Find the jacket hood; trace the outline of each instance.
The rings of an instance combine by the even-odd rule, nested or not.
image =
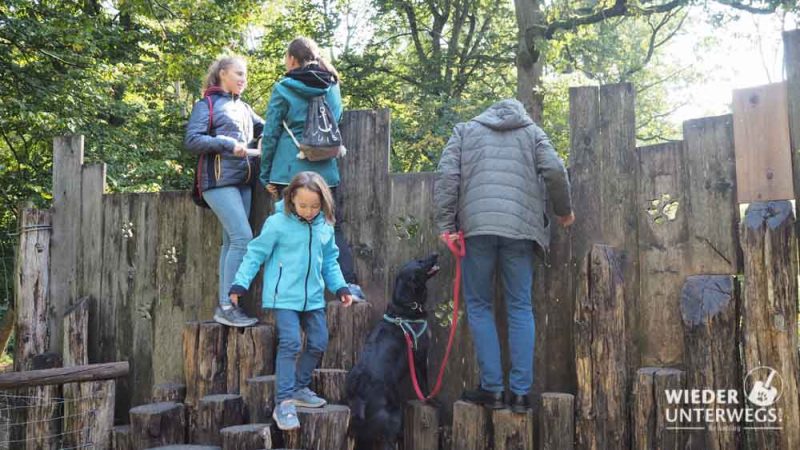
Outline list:
[[[305,97],[312,97],[326,94],[331,87],[338,82],[331,72],[326,71],[316,64],[311,64],[304,67],[293,70],[285,74],[285,78],[280,82]]]
[[[275,206],[275,213],[284,213],[285,209],[285,202],[283,199],[275,203],[274,208]],[[317,224],[324,220],[324,215],[321,211],[311,222],[313,224]],[[292,219],[305,223],[305,220],[296,214],[292,213],[288,215],[290,215]]]
[[[514,99],[507,99],[496,103],[479,115],[472,119],[473,120],[495,130],[504,130],[520,128],[531,125],[534,123],[527,113],[522,103]]]

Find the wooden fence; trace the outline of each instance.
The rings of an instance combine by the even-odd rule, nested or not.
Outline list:
[[[651,442],[660,422],[653,415],[660,386],[741,390],[745,373],[759,365],[777,368],[786,383],[779,405],[784,409],[783,432],[737,430],[725,438],[740,442],[769,442],[778,449],[800,447],[798,399],[796,244],[792,212],[786,204],[753,203],[747,221],[741,222],[736,190],[769,199],[777,182],[800,191],[800,32],[785,33],[787,80],[783,86],[787,123],[772,121],[763,125],[762,137],[783,126],[791,140],[793,175],[788,161],[737,184],[737,174],[751,174],[752,161],[734,153],[734,115],[686,121],[683,141],[636,148],[633,87],[627,84],[570,89],[571,144],[569,166],[577,222],[568,230],[553,227],[551,253],[536,269],[534,303],[536,338],[534,393],[561,392],[576,394],[576,442],[580,448],[627,448],[631,442]],[[130,361],[130,377],[117,383],[117,417],[126,417],[129,406],[147,402],[153,384],[183,380],[182,329],[186,321],[210,318],[216,302],[220,226],[211,212],[194,206],[186,192],[104,194],[104,165],[83,165],[83,139],[74,137],[55,139],[52,224],[49,243],[49,283],[47,347],[61,349],[60,318],[68,307],[84,296],[92,298],[89,362]],[[429,283],[430,300],[436,313],[429,373],[435,374],[446,343],[453,263],[437,239],[433,219],[433,173],[389,174],[390,114],[382,110],[346,112],[341,126],[350,150],[342,163],[344,227],[354,251],[359,278],[372,305],[373,322],[383,313],[396,269],[406,260],[436,251],[443,255],[442,272]],[[461,321],[440,399],[444,406],[440,423],[450,424],[453,403],[464,388],[477,384],[477,366],[465,321]],[[709,429],[670,435],[697,448],[729,448]],[[257,233],[272,204],[261,190],[254,197],[251,224]],[[702,283],[723,283],[723,297],[711,298]],[[259,288],[245,303],[250,312],[260,314]],[[751,105],[775,87],[747,92]],[[497,311],[506,310],[498,288]],[[745,274],[741,291],[733,277]],[[26,351],[26,341],[18,340],[20,353]],[[639,404],[636,395],[650,396]],[[23,286],[20,296],[30,296]]]

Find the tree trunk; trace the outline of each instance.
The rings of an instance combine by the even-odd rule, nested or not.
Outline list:
[[[221,440],[220,430],[227,427],[244,424],[244,403],[240,395],[228,394],[221,394],[219,395],[210,395],[203,398],[199,401],[197,412],[197,421],[194,427],[191,431],[191,442],[201,444],[212,444],[217,445],[221,444]]]
[[[130,410],[130,425],[132,449],[141,450],[165,445],[185,443],[186,431],[185,405],[172,402],[163,402],[135,407]]]
[[[186,385],[179,383],[163,383],[153,386],[152,401],[153,403],[162,402],[167,402],[169,401],[179,403],[183,403],[186,397]]]
[[[113,427],[112,432],[112,450],[133,450],[132,438],[131,429],[129,425],[121,425]]]
[[[574,397],[572,394],[560,393],[542,393],[542,409],[540,413],[540,426],[539,430],[540,440],[540,450],[570,450],[574,449],[575,432],[574,421]]]
[[[415,399],[406,403],[404,411],[404,448],[407,450],[438,450],[439,438],[438,434],[439,424],[438,409]]]
[[[347,442],[347,432],[349,424],[350,412],[348,407],[340,405],[327,405],[321,408],[297,408],[298,416],[302,428],[284,433],[286,447],[292,448],[338,450],[344,448]]]
[[[346,404],[346,381],[347,371],[340,369],[316,369],[313,373],[311,389],[332,404]]]
[[[273,375],[254,377],[246,381],[247,388],[244,392],[243,398],[247,407],[249,419],[250,423],[263,423],[271,420],[271,416],[274,406],[275,385],[276,377]]]
[[[501,409],[492,411],[492,420],[494,432],[494,450],[528,450],[534,448],[533,425],[533,415],[532,410],[528,410],[525,414],[514,413],[507,409]]]
[[[543,95],[541,89],[541,83],[544,61],[544,38],[545,20],[539,0],[514,0],[518,30],[518,48],[516,57],[517,77],[517,99],[522,102],[532,119],[537,123],[541,123],[543,108]]]
[[[490,438],[489,431],[490,415],[488,410],[481,405],[469,402],[461,401],[456,401],[453,406],[453,417],[452,448],[462,450],[482,450],[490,448]]]
[[[268,424],[251,424],[247,425],[239,425],[225,428],[220,431],[222,442],[222,450],[247,450],[268,449],[272,447],[271,432]]]

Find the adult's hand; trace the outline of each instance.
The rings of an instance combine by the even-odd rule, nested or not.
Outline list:
[[[575,219],[574,211],[573,213],[572,211],[569,215],[563,216],[557,216],[557,219],[559,223],[562,227],[568,227],[574,223]]]
[[[248,153],[247,154],[247,149],[245,145],[240,143],[237,143],[234,148],[233,153],[236,156],[243,158],[247,157]]]
[[[267,190],[275,200],[278,196],[278,190],[277,185],[269,183],[266,188]]]

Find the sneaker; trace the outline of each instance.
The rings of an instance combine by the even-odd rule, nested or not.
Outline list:
[[[258,322],[258,318],[252,318],[247,316],[239,306],[234,306],[226,311],[222,307],[218,306],[215,311],[213,319],[217,322],[221,324],[233,327],[249,327],[254,325]]]
[[[301,407],[318,408],[323,406],[327,403],[326,400],[320,397],[310,389],[307,387],[295,391],[291,399],[293,404]]]
[[[347,286],[353,298],[353,301],[358,303],[362,302],[366,302],[366,298],[361,288],[358,284],[349,282]]]
[[[504,391],[496,392],[487,391],[479,387],[473,390],[467,390],[463,391],[461,399],[474,403],[482,405],[489,409],[501,409],[506,407],[504,400]]]
[[[272,417],[279,429],[286,431],[296,429],[300,427],[300,423],[297,414],[295,406],[291,400],[285,400],[276,406],[273,412]]]

